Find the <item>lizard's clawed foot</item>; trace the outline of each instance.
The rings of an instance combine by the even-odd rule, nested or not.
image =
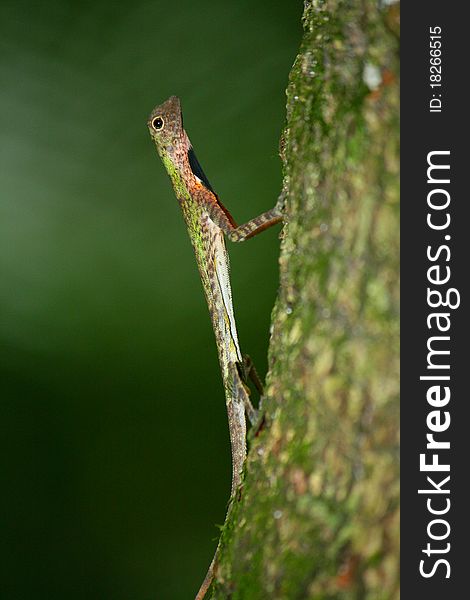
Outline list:
[[[279,216],[283,216],[282,217],[285,222],[286,217],[285,216],[285,208],[287,199],[287,195],[288,195],[286,187],[283,187],[283,188],[273,209]]]

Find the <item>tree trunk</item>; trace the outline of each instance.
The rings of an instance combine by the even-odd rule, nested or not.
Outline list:
[[[291,72],[287,95],[287,121],[281,148],[287,193],[287,224],[284,229],[280,260],[280,291],[273,314],[268,383],[264,406],[266,417],[264,428],[252,439],[241,495],[222,533],[222,553],[212,597],[248,600],[317,598],[398,599],[399,470],[398,437],[398,309],[399,291],[398,268],[398,46],[399,4],[374,0],[312,0],[305,2],[303,42]]]

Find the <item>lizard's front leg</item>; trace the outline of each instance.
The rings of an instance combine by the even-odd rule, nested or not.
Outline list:
[[[217,204],[211,203],[207,203],[206,208],[211,220],[224,232],[231,241],[241,242],[254,236],[272,226],[285,220],[284,209],[287,194],[285,188],[280,195],[276,205],[271,209],[263,213],[240,226],[236,226],[233,219],[226,209],[221,210],[221,205],[219,200]]]
[[[240,242],[255,236],[270,227],[284,220],[284,209],[286,198],[286,190],[284,189],[281,193],[275,206],[271,209],[250,220],[244,224],[226,231],[229,239],[234,242]]]

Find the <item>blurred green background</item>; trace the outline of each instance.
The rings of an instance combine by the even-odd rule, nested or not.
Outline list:
[[[212,330],[189,240],[169,182],[148,135],[146,119],[153,106],[174,93],[182,98],[186,128],[210,181],[239,223],[274,205],[282,179],[277,145],[284,120],[286,80],[300,41],[301,2],[268,0],[148,2],[72,1],[1,2],[0,6],[0,342],[2,454],[0,599],[5,600],[35,599],[183,599],[192,598],[210,562],[218,531],[214,524],[223,522],[230,486],[230,450],[223,394]],[[278,232],[273,230],[243,245],[230,245],[234,297],[241,342],[264,376],[270,316],[277,289]]]

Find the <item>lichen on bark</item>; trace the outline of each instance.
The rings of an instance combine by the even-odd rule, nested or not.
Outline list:
[[[283,230],[280,261],[280,291],[273,313],[264,427],[251,441],[243,489],[222,534],[222,550],[212,598],[250,599],[398,599],[398,354],[398,142],[398,45],[399,5],[390,1],[305,1],[303,20],[304,32],[301,48],[291,71],[287,93],[287,119],[281,148],[287,197],[287,224]]]

